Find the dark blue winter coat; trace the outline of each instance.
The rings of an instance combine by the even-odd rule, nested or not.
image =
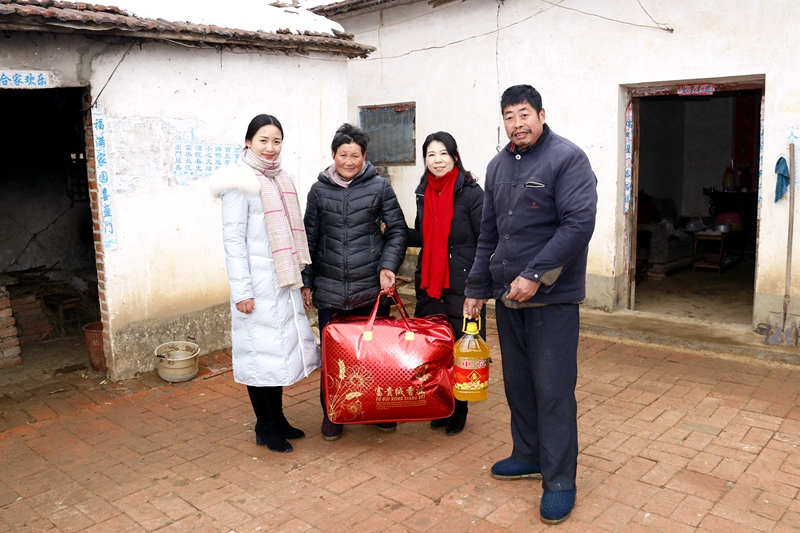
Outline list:
[[[543,132],[535,145],[521,151],[510,143],[490,161],[487,169],[481,229],[475,261],[467,281],[465,295],[474,298],[500,298],[517,276],[543,283],[529,302],[533,304],[576,303],[585,299],[585,280],[588,246],[595,224],[597,196],[597,181],[586,154],[576,145],[555,133],[545,124]]]

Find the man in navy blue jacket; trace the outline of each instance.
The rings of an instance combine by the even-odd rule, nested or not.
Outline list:
[[[492,159],[487,168],[481,229],[476,257],[466,285],[464,315],[477,317],[486,298],[495,298],[498,329],[506,393],[511,414],[512,456],[493,465],[491,474],[499,479],[542,478],[543,488],[540,512],[543,522],[553,524],[565,521],[574,507],[578,448],[576,386],[579,325],[579,304],[585,297],[585,280],[588,246],[595,224],[597,196],[595,176],[585,153],[576,145],[551,131],[546,122],[540,94],[528,84],[509,87],[500,98],[503,120],[510,143]]]

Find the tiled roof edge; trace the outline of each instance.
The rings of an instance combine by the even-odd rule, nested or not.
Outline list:
[[[307,31],[301,35],[285,29],[274,32],[253,31],[184,22],[172,22],[161,19],[151,19],[129,16],[118,8],[75,2],[61,2],[53,0],[0,0],[0,31],[28,31],[93,35],[127,36],[150,40],[168,40],[194,42],[213,46],[220,45],[243,46],[291,53],[306,54],[313,52],[345,56],[349,58],[365,57],[376,48],[355,42],[351,34],[333,30],[331,35]]]
[[[340,19],[350,15],[366,13],[399,5],[412,3],[420,0],[344,0],[336,3],[314,7],[307,9],[315,14],[321,16],[334,20]]]

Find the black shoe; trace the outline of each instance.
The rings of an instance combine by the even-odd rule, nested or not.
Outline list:
[[[343,428],[343,424],[336,424],[330,421],[328,417],[324,416],[322,424],[321,429],[322,438],[327,441],[332,441],[340,439],[342,435]]]
[[[279,422],[279,431],[281,435],[284,439],[290,440],[304,438],[306,434],[301,430],[290,425],[285,416],[281,415],[281,419]]]
[[[454,414],[448,420],[446,424],[445,431],[446,436],[452,436],[457,434],[464,430],[466,419],[466,413],[462,416]]]
[[[443,419],[432,420],[430,423],[430,428],[433,429],[440,429],[446,427],[448,422],[449,418],[441,418]]]
[[[456,399],[455,402],[454,413],[446,420],[445,429],[446,436],[451,436],[459,433],[464,429],[469,409],[469,403],[470,402]]]
[[[392,432],[396,431],[397,423],[395,422],[392,422],[388,423],[378,423],[374,425],[379,429],[384,432]]]
[[[279,431],[263,429],[256,427],[256,444],[260,446],[266,445],[269,450],[277,452],[286,453],[291,452],[293,448],[280,433]]]

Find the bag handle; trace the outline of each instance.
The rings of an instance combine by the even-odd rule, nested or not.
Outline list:
[[[401,300],[394,289],[390,288],[378,295],[364,332],[362,336],[364,341],[368,341],[372,340],[372,331],[377,315],[378,308],[380,304],[381,296],[385,294],[387,296],[392,299],[397,307],[405,326],[406,331],[405,336],[406,340],[414,340],[414,333],[411,329],[409,322],[409,316]]]

